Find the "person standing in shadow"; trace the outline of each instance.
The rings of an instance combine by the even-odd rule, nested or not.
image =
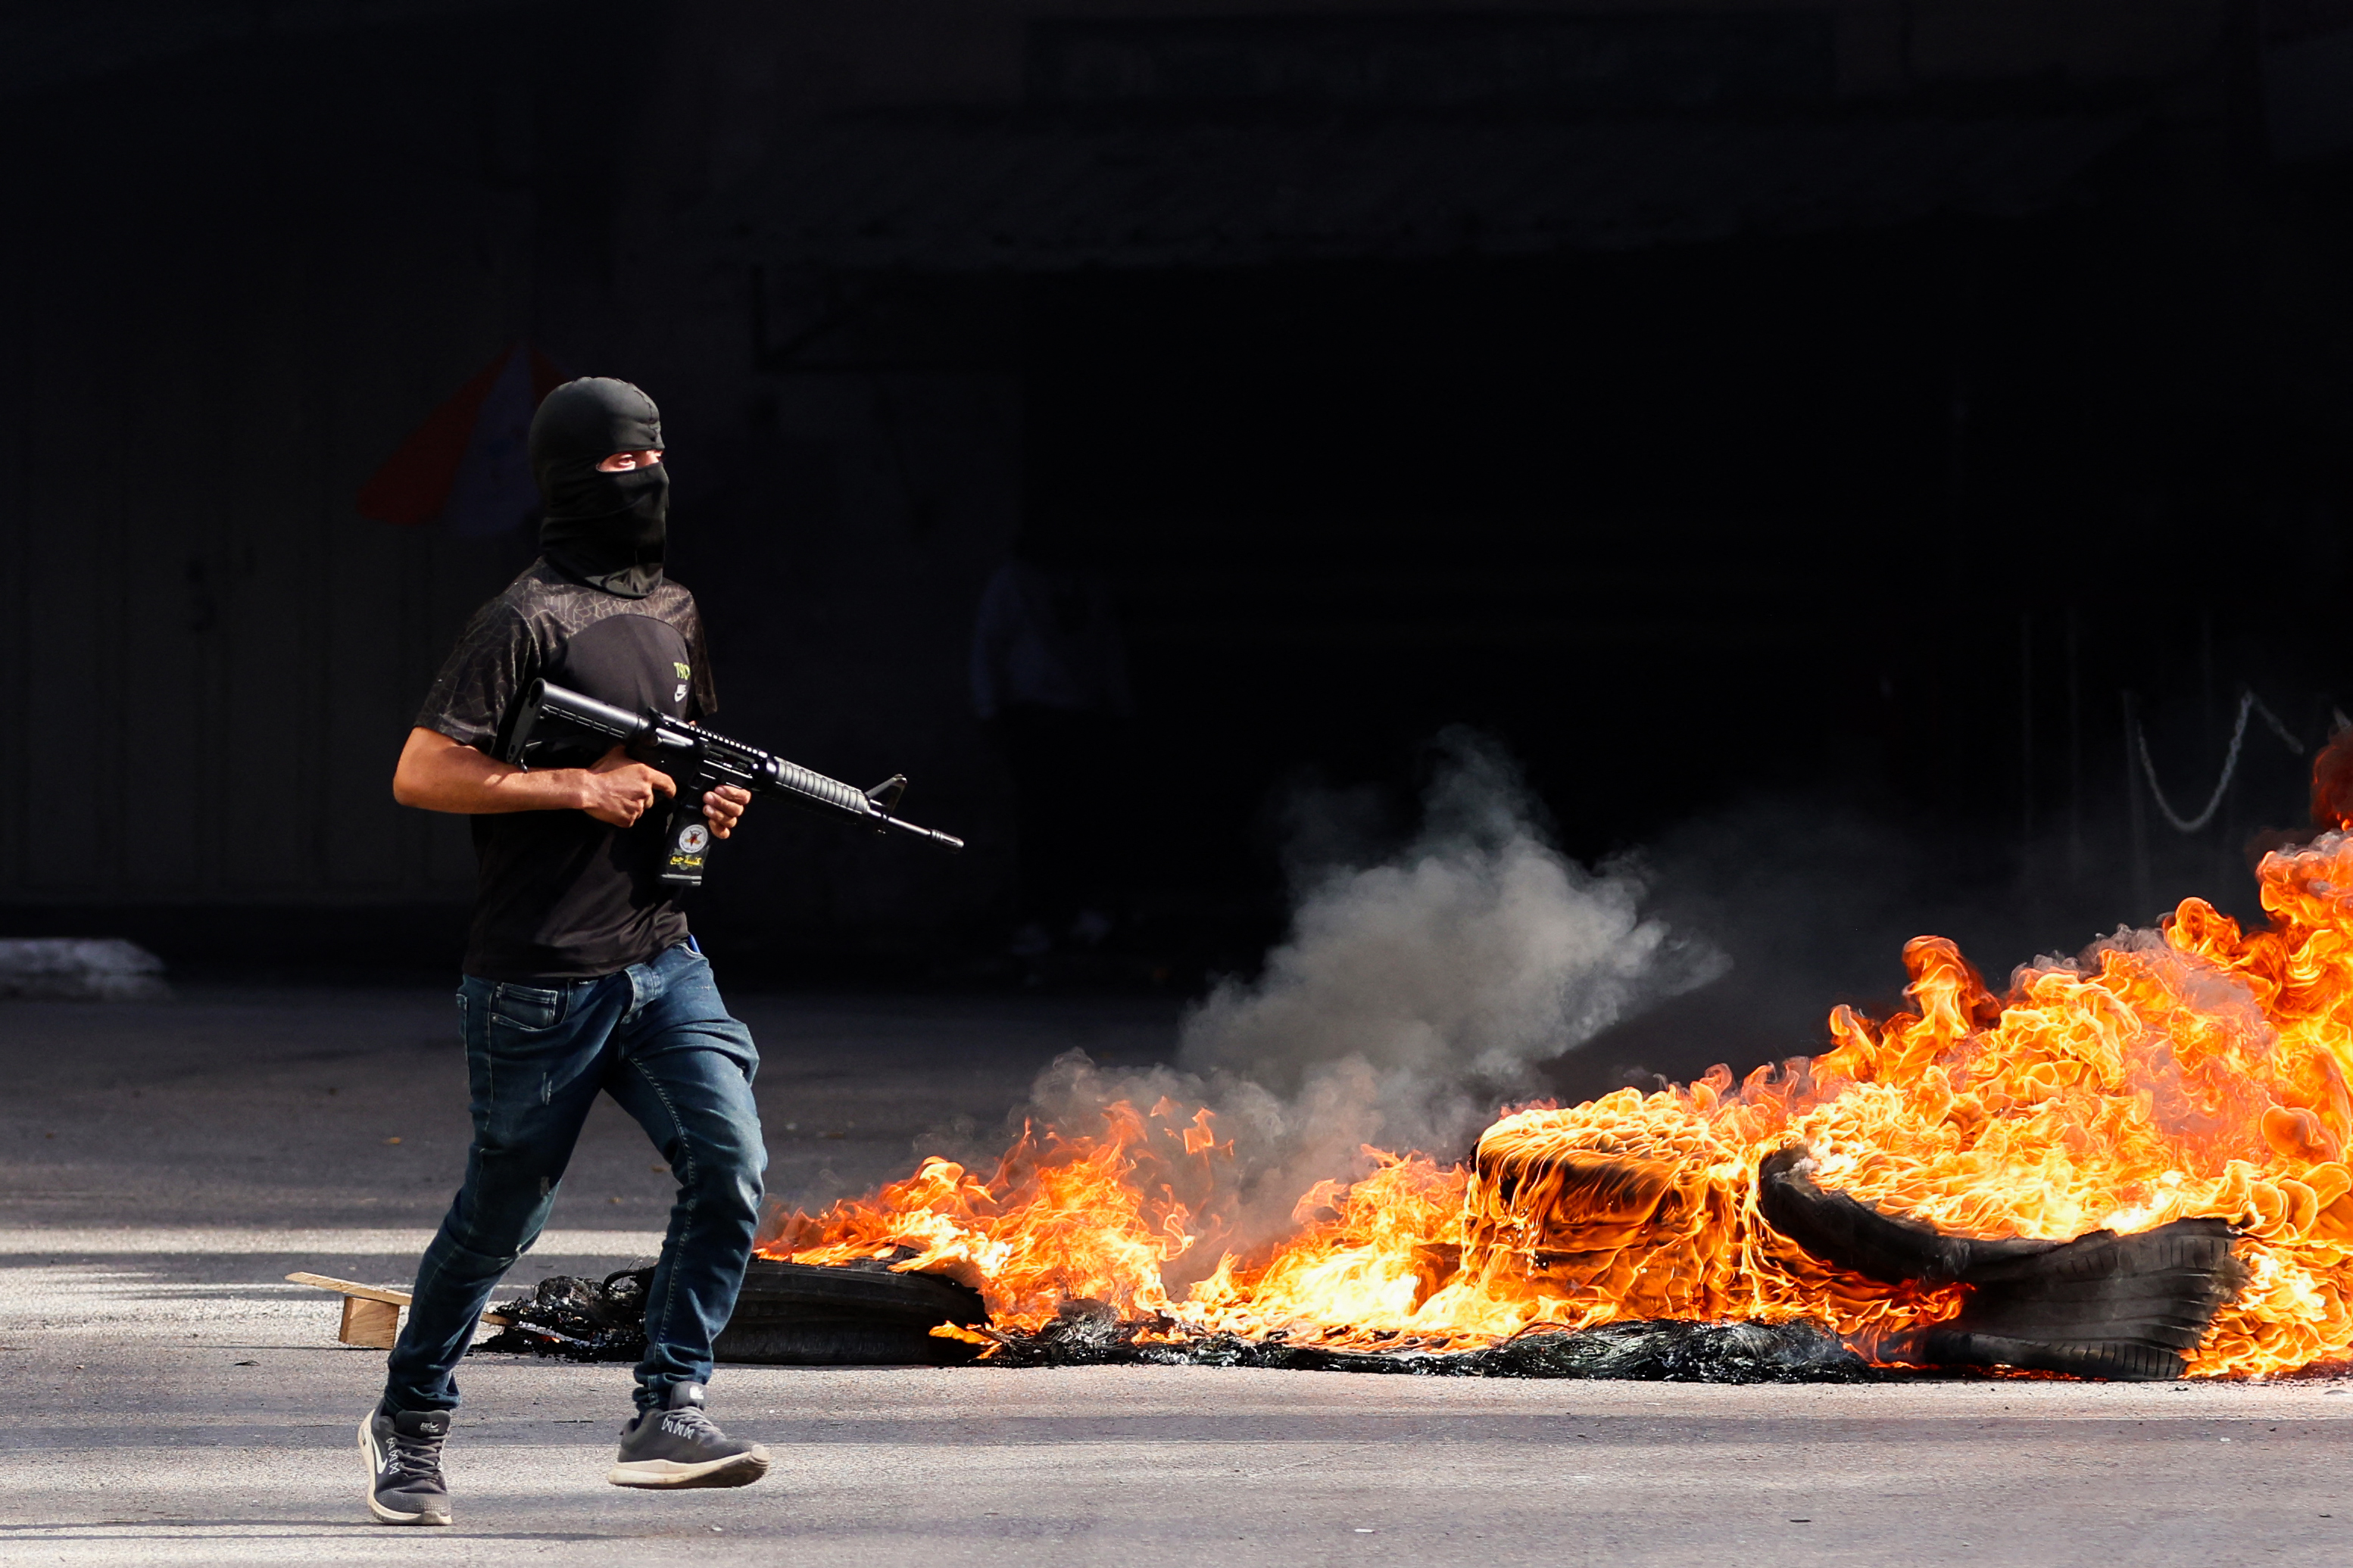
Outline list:
[[[1037,961],[1061,942],[1092,950],[1112,934],[1122,889],[1111,805],[1134,708],[1125,653],[1108,583],[1101,574],[1031,545],[1018,548],[994,574],[982,594],[976,616],[970,670],[975,710],[1006,757],[1015,784],[1019,921],[1009,950],[1018,958]]]

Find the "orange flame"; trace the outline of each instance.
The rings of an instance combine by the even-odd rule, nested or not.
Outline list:
[[[1467,1167],[1366,1150],[1376,1168],[1360,1181],[1319,1183],[1299,1201],[1289,1237],[1247,1254],[1231,1252],[1176,1300],[1162,1273],[1174,1259],[1220,1246],[1230,1220],[1233,1155],[1206,1108],[1110,1106],[1099,1134],[1029,1128],[987,1180],[940,1158],[873,1194],[793,1218],[767,1255],[821,1264],[913,1251],[899,1268],[954,1272],[980,1287],[999,1329],[1037,1329],[1069,1298],[1094,1298],[1167,1335],[1222,1331],[1342,1348],[1469,1348],[1538,1326],[1583,1327],[1628,1318],[1814,1317],[1883,1359],[1901,1356],[1901,1337],[1957,1312],[1957,1291],[1882,1285],[1816,1262],[1770,1228],[1756,1208],[1758,1160],[1792,1141],[1810,1147],[1820,1184],[1955,1233],[2063,1238],[2103,1227],[2128,1233],[2188,1216],[2220,1216],[2240,1229],[2253,1283],[2221,1312],[2189,1364],[2192,1374],[2247,1376],[2292,1369],[2353,1351],[2353,836],[2330,835],[2305,850],[2267,856],[2259,871],[2269,927],[2248,933],[2201,900],[2186,900],[2157,933],[2122,935],[2084,963],[2031,964],[1997,998],[1948,940],[1924,936],[1905,947],[1912,1009],[1877,1025],[1843,1005],[1831,1015],[1831,1050],[1734,1081],[1722,1066],[1686,1087],[1507,1114],[1484,1132]]]

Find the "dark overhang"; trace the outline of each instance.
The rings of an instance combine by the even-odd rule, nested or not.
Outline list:
[[[1224,267],[1310,260],[1524,256],[1887,226],[1943,216],[2014,217],[2065,201],[2093,167],[2137,132],[2138,117],[2108,113],[2010,114],[1980,118],[1912,116],[1749,122],[1688,119],[1522,123],[1435,119],[1257,124],[1030,122],[1017,118],[876,117],[807,125],[750,185],[715,202],[711,211],[748,260],[770,267],[953,272],[1038,272],[1085,268]]]

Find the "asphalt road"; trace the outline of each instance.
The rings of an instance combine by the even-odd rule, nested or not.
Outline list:
[[[628,1398],[625,1369],[481,1357],[463,1372],[468,1402],[448,1451],[459,1521],[452,1531],[392,1531],[366,1522],[352,1431],[380,1383],[380,1355],[334,1346],[332,1300],[281,1281],[290,1268],[400,1281],[448,1196],[466,1131],[447,995],[418,991],[198,993],[156,1006],[0,1004],[0,1563],[1123,1563],[1195,1557],[1220,1563],[2332,1563],[2353,1559],[2353,1383],[2321,1376],[2265,1384],[2080,1385],[2052,1381],[1784,1388],[1429,1380],[1209,1370],[721,1370],[712,1394],[721,1419],[776,1452],[769,1480],[744,1491],[643,1495],[601,1483]],[[1167,1048],[1174,1009],[1124,1002],[737,999],[767,1058],[760,1087],[779,1190],[814,1199],[903,1170],[919,1138],[987,1134],[1045,1061],[1071,1046],[1136,1063]],[[515,1279],[621,1268],[651,1248],[666,1183],[631,1124],[599,1111],[545,1242]]]

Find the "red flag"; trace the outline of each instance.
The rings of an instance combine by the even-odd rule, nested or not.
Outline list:
[[[482,470],[487,479],[469,485],[470,493],[488,486],[487,494],[513,489],[513,475],[506,471],[521,461],[522,483],[529,485],[528,461],[513,441],[513,396],[523,395],[522,374],[501,378],[510,366],[528,375],[528,407],[532,408],[565,377],[538,349],[518,342],[507,346],[426,418],[361,488],[355,506],[362,515],[403,526],[417,526],[443,517],[463,468]],[[452,518],[470,533],[497,531],[483,518]],[[511,396],[493,397],[504,379]],[[519,515],[497,524],[500,528],[521,520]]]

